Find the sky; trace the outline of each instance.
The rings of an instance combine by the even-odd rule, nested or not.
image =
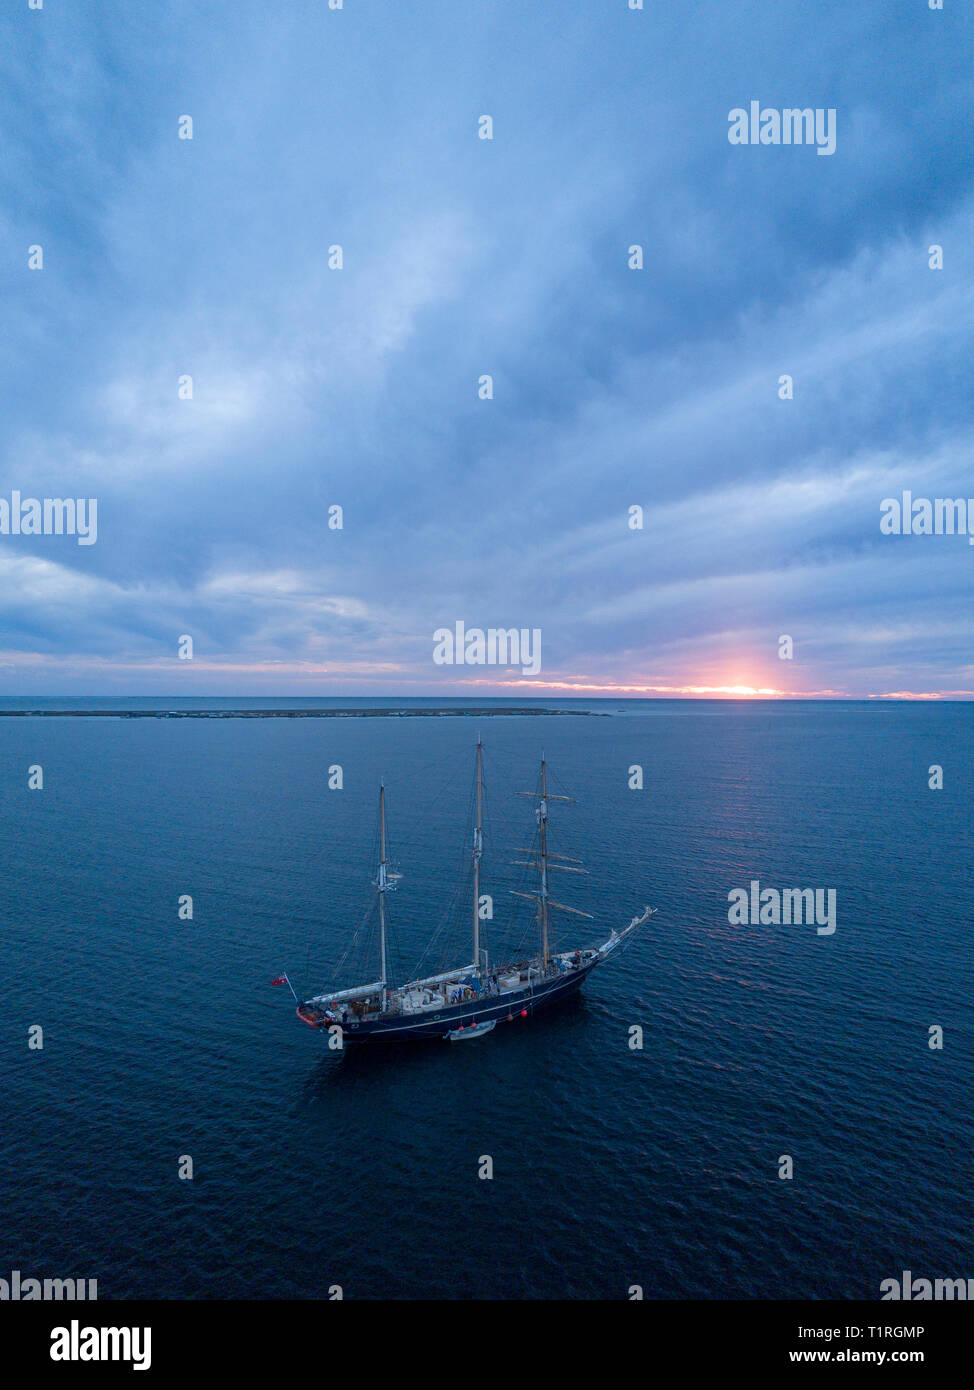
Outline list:
[[[650,0],[638,11],[625,0],[343,0],[161,2],[6,0],[0,18],[0,268],[3,284],[0,498],[97,498],[97,541],[52,534],[0,534],[0,694],[667,695],[765,691],[795,696],[974,695],[973,549],[965,535],[887,535],[879,529],[884,498],[974,498],[974,158],[971,139],[974,14],[959,0],[854,0]],[[754,101],[766,108],[835,109],[836,149],[729,142],[729,113]],[[435,663],[435,632],[456,626],[540,631],[541,667]]]

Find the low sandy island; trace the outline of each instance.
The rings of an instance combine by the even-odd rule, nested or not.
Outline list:
[[[585,710],[572,711],[540,708],[506,707],[488,708],[431,707],[402,709],[388,708],[338,709],[243,709],[223,710],[201,709],[177,710],[138,710],[126,709],[80,710],[69,709],[55,710],[0,710],[0,717],[213,718],[352,718],[375,717],[407,718],[418,717],[474,717],[479,718],[503,716],[589,716],[602,717],[600,712]]]

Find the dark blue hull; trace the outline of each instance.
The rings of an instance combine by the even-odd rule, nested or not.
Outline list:
[[[425,1014],[394,1015],[364,1020],[349,1019],[343,1026],[343,1040],[348,1043],[371,1041],[417,1041],[443,1038],[455,1029],[489,1021],[503,1022],[510,1018],[520,1018],[523,1012],[529,1016],[538,1010],[566,999],[578,989],[596,961],[570,972],[499,996],[486,996]]]

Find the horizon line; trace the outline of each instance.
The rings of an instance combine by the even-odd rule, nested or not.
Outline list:
[[[974,691],[922,692],[900,691],[865,694],[750,691],[738,688],[732,691],[725,688],[714,688],[713,693],[632,694],[621,690],[587,696],[550,693],[546,696],[514,695],[410,693],[319,693],[215,692],[197,691],[192,693],[160,692],[114,692],[0,693],[0,701],[63,700],[235,700],[366,700],[385,701],[418,700],[467,701],[540,703],[564,701],[587,702],[620,700],[630,703],[674,702],[687,703],[715,702],[724,703],[873,703],[880,701],[907,703],[969,703],[974,696]]]

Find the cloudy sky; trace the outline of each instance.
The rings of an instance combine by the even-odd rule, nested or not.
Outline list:
[[[926,0],[648,0],[643,12],[620,0],[345,0],[116,2],[7,0],[0,21],[0,240],[4,279],[0,497],[97,497],[98,542],[46,535],[0,535],[0,693],[670,694],[731,687],[853,695],[974,693],[973,550],[964,536],[882,536],[879,503],[888,496],[974,497],[974,161],[971,142],[973,18],[960,0],[932,12]],[[434,630],[455,625],[541,629],[542,672],[433,664]],[[836,108],[837,149],[730,144],[728,112],[755,99],[766,108]],[[193,636],[194,661],[177,660],[180,635]],[[630,246],[643,246],[643,270],[629,269]],[[481,116],[492,116],[493,140],[477,138]],[[795,658],[777,656],[787,633]]]

